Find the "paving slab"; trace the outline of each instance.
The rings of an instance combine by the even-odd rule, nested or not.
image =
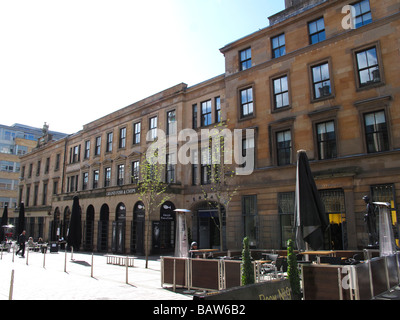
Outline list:
[[[25,253],[25,258],[14,256],[14,262],[12,253],[3,253],[0,262],[0,300],[8,300],[10,296],[10,288],[12,272],[14,269],[14,278],[12,300],[193,300],[192,296],[172,291],[170,287],[165,288],[161,287],[161,262],[159,257],[151,257],[146,270],[144,257],[135,257],[134,267],[128,267],[128,283],[126,283],[126,266],[107,264],[106,255],[102,254],[72,253],[60,252],[43,254],[38,252]],[[93,264],[93,278],[91,275]]]

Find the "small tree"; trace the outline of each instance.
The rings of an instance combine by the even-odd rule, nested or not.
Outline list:
[[[146,263],[145,267],[148,268],[148,259],[150,250],[151,228],[151,217],[161,206],[164,202],[170,199],[169,195],[165,193],[168,185],[163,182],[163,172],[164,174],[163,166],[155,161],[149,160],[143,155],[140,167],[140,181],[138,185],[138,192],[139,198],[143,203],[145,207],[145,249]]]
[[[288,254],[287,252],[288,266],[287,273],[291,286],[292,291],[292,295],[294,299],[299,300],[301,297],[300,278],[299,276],[297,260],[293,250],[293,241],[294,240],[290,239],[287,242],[287,246]]]
[[[245,237],[243,240],[242,262],[241,270],[242,276],[242,285],[254,284],[255,281],[254,276],[254,272],[253,267],[251,261],[251,257],[248,237]]]
[[[227,128],[226,124],[220,121],[209,133],[209,140],[206,144],[209,150],[202,150],[202,161],[208,160],[207,172],[208,184],[200,185],[205,199],[207,199],[210,206],[216,206],[218,214],[218,223],[215,222],[215,219],[212,219],[219,231],[219,238],[220,250],[224,251],[223,232],[223,215],[224,211],[223,205],[225,205],[225,214],[227,213],[229,204],[239,188],[239,186],[235,180],[235,165],[226,159],[225,156],[232,157],[232,146],[230,145],[231,141],[225,141],[225,136]]]

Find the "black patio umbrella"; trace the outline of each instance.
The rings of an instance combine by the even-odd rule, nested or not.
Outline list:
[[[22,202],[20,203],[19,212],[18,220],[17,231],[16,229],[18,237],[25,229],[25,215],[24,202]]]
[[[67,240],[67,242],[69,246],[74,248],[74,250],[79,250],[81,244],[82,236],[81,215],[81,209],[79,204],[79,200],[78,196],[74,196],[72,209],[69,228]]]
[[[8,209],[7,205],[5,205],[1,221],[0,228],[0,241],[4,241],[5,239],[4,234],[4,230],[3,226],[7,225],[8,223]]]
[[[296,239],[298,250],[305,250],[305,241],[314,250],[319,250],[324,248],[324,233],[329,225],[328,217],[326,215],[324,206],[321,200],[312,174],[307,156],[305,150],[299,150],[297,156],[296,186],[295,207],[295,217]]]

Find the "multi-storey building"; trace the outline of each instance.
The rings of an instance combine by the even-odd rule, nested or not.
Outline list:
[[[352,249],[367,245],[368,239],[363,219],[365,207],[362,197],[367,194],[374,200],[392,203],[392,221],[398,239],[398,209],[400,181],[400,83],[398,75],[400,71],[400,3],[396,0],[366,0],[351,2],[347,0],[286,0],[286,9],[269,18],[269,26],[229,44],[219,50],[225,55],[226,73],[191,87],[182,83],[85,125],[83,130],[64,139],[44,145],[21,157],[23,182],[20,192],[28,210],[47,218],[49,233],[42,236],[51,239],[66,235],[73,196],[79,195],[82,211],[84,247],[88,250],[143,253],[144,249],[145,224],[151,224],[152,236],[151,247],[155,253],[172,250],[174,246],[175,217],[173,209],[180,207],[192,210],[188,219],[192,237],[202,249],[219,245],[217,209],[210,202],[216,203],[215,194],[202,192],[201,185],[208,185],[211,173],[208,164],[186,164],[169,161],[177,157],[176,150],[166,154],[165,178],[171,198],[150,218],[150,222],[145,221],[145,209],[137,194],[138,174],[142,156],[152,142],[146,140],[147,132],[153,139],[160,128],[169,136],[188,127],[201,136],[201,129],[211,129],[221,121],[231,129],[252,129],[255,134],[253,139],[243,138],[242,155],[254,148],[255,162],[252,174],[233,177],[237,192],[230,202],[220,203],[224,208],[223,236],[226,249],[240,249],[244,235],[250,238],[252,246],[260,248],[282,248],[293,232],[296,150],[305,149],[331,224],[329,245],[335,249]],[[49,162],[49,166],[38,165]]]
[[[38,144],[39,138],[43,137],[43,132],[41,128],[36,128],[20,124],[15,124],[11,126],[0,125],[0,209],[7,205],[9,209],[9,214],[10,222],[14,222],[15,218],[14,210],[18,207],[17,201],[20,195],[18,194],[20,178],[20,160],[19,156],[24,155],[32,151]],[[65,134],[51,131],[50,133],[53,139],[59,139],[65,136]]]

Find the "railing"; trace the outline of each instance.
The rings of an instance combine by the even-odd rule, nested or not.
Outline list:
[[[304,300],[367,300],[377,298],[381,296],[392,292],[392,289],[400,284],[400,252],[396,254],[382,257],[378,257],[366,260],[356,265],[322,265],[314,264],[302,266]]]
[[[161,257],[161,286],[168,285],[172,285],[175,291],[176,286],[191,289],[197,289],[215,291],[241,286],[241,261],[236,260],[218,259],[199,259],[167,257]],[[258,261],[252,262],[255,278],[255,283],[265,281],[261,273],[261,263]],[[274,273],[275,277],[278,274]]]

